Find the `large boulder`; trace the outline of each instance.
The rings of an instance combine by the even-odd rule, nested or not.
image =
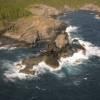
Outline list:
[[[66,25],[62,22],[58,20],[52,19],[54,18],[49,18],[41,16],[30,16],[32,17],[23,18],[18,20],[12,30],[5,33],[3,35],[8,37],[13,38],[19,41],[23,41],[27,43],[36,43],[37,40],[50,40],[54,38],[58,34],[62,31],[61,30],[65,29]]]
[[[61,49],[62,48],[69,44],[69,37],[67,33],[63,33],[58,35],[57,36],[55,40],[55,43],[57,47]]]

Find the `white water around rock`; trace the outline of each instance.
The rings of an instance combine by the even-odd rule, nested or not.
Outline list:
[[[10,66],[9,68],[4,74],[8,80],[14,80],[16,77],[20,79],[25,79],[29,77],[29,78],[36,77],[40,74],[43,74],[49,72],[54,74],[58,76],[59,77],[64,77],[65,75],[65,73],[63,73],[62,68],[66,68],[65,69],[70,71],[72,73],[73,68],[75,68],[80,71],[77,66],[81,64],[85,61],[89,59],[92,56],[96,56],[100,57],[100,47],[98,47],[87,41],[82,40],[78,38],[77,39],[79,40],[80,44],[84,46],[86,50],[86,54],[84,55],[82,51],[78,51],[78,52],[73,54],[71,57],[61,58],[59,61],[60,66],[56,69],[54,69],[46,64],[45,63],[44,61],[41,62],[37,65],[33,66],[33,70],[37,71],[36,72],[35,75],[30,75],[24,74],[19,72],[20,68],[20,66],[18,69],[18,66],[16,67],[17,64],[15,63],[11,65]],[[65,31],[67,32],[70,38],[70,40],[71,42],[74,38],[71,37],[71,33],[73,32],[77,32],[78,31],[78,27],[77,26],[73,26],[69,25],[71,26],[67,27]],[[22,65],[22,66],[26,67],[23,65]],[[19,63],[18,61],[17,63]],[[69,67],[70,66],[72,67]]]

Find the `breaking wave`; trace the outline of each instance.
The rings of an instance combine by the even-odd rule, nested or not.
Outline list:
[[[19,73],[20,66],[18,69],[18,65],[16,68],[16,64],[15,62],[13,66],[12,64],[9,68],[4,74],[8,80],[12,80],[16,78],[16,77],[20,79],[25,79],[29,77],[31,78],[36,77],[41,74],[43,74],[49,72],[54,74],[58,76],[59,77],[66,77],[65,73],[66,74],[68,71],[69,73],[70,74],[80,72],[83,70],[79,69],[79,65],[81,65],[84,61],[88,60],[91,56],[96,56],[100,57],[100,47],[98,47],[87,41],[81,40],[80,38],[76,38],[79,40],[80,44],[84,46],[86,50],[86,54],[84,55],[82,51],[80,51],[76,53],[75,53],[70,57],[63,58],[63,56],[59,61],[60,66],[56,69],[51,68],[50,66],[46,65],[44,61],[41,62],[37,65],[33,66],[33,70],[37,71],[36,72],[35,75],[29,75],[21,73]],[[69,34],[70,40],[71,41],[77,37],[73,38],[71,37],[71,33],[76,32],[77,34],[77,32],[79,28],[79,27],[74,26],[70,26],[66,28],[66,32]],[[64,71],[62,70],[64,67]],[[23,67],[25,67],[24,64]],[[17,63],[19,63],[18,61]]]
[[[13,50],[17,48],[18,47],[11,47],[10,45],[6,45],[4,46],[0,46],[0,50],[8,50],[6,49],[10,50]]]

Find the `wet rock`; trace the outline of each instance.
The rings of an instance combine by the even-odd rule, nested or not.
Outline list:
[[[40,63],[44,58],[44,56],[41,56],[41,55],[37,57],[30,57],[22,60],[22,64],[21,62],[20,67],[21,65],[25,65],[25,68],[21,69],[20,68],[20,72],[28,74],[35,74],[35,70],[33,70],[33,66],[35,65],[39,65],[37,64]]]
[[[34,70],[27,67],[19,71],[22,73],[34,75],[35,73],[35,71]]]
[[[61,51],[58,52],[59,58],[63,57],[64,58],[74,55],[72,54],[74,53],[70,45],[68,45],[66,46],[59,50]]]
[[[54,69],[59,67],[59,63],[57,58],[52,55],[48,56],[47,55],[45,62],[46,64],[53,68],[54,68]]]
[[[71,49],[72,47],[73,52],[77,52],[81,50],[82,50],[84,55],[86,52],[86,50],[84,46],[80,44],[79,40],[75,39],[74,39],[71,44]]]
[[[49,43],[48,50],[47,48],[46,52],[42,52],[39,56],[35,57],[31,57],[27,58],[22,61],[22,64],[26,66],[24,69],[23,69],[19,71],[25,73],[30,74],[35,74],[35,70],[33,70],[33,66],[37,65],[41,62],[43,61],[52,68],[54,68],[54,69],[59,67],[59,61],[61,57],[68,57],[73,55],[73,53],[77,52],[79,50],[83,50],[83,53],[85,53],[85,49],[82,45],[77,43],[77,40],[72,41],[74,42],[74,43],[64,46],[66,47],[61,48],[57,48],[55,44],[51,44],[51,46]]]
[[[59,67],[59,62],[58,61],[59,59],[58,52],[53,50],[53,48],[51,51],[47,51],[45,55],[45,60],[44,58],[45,63],[53,68],[55,68]]]
[[[39,56],[35,57],[31,57],[27,58],[22,61],[22,64],[26,66],[24,69],[20,70],[20,72],[26,73],[30,73],[28,72],[32,73],[32,70],[34,65],[38,65],[38,62],[39,64],[42,60],[43,61],[48,65],[53,68],[54,68],[54,69],[59,67],[59,59],[62,57],[67,57],[72,55],[73,53],[72,48],[70,46],[67,33],[63,33],[58,35],[57,36],[55,39],[48,43],[48,44],[47,48],[45,52],[41,52],[41,54]],[[60,42],[59,40],[60,38]],[[59,46],[60,44],[60,48]]]
[[[20,68],[19,72],[29,74],[35,74],[35,72],[37,71],[33,70],[35,65],[38,65],[40,62],[44,61],[46,64],[55,69],[56,68],[59,66],[58,58],[58,54],[55,52],[54,52],[50,51],[52,52],[47,52],[43,53],[37,57],[30,57],[22,60],[22,62],[19,66],[21,67],[21,65],[25,65],[25,68],[22,69]]]

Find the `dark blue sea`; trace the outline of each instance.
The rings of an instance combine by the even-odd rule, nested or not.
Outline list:
[[[51,73],[48,71],[45,73],[41,74],[34,78],[29,79],[31,78],[26,77],[25,79],[20,79],[22,78],[15,77],[12,79],[7,79],[6,75],[5,74],[9,69],[12,64],[20,59],[32,54],[32,53],[35,54],[39,51],[40,47],[42,50],[43,48],[40,44],[37,48],[31,49],[22,48],[18,49],[11,50],[3,49],[0,50],[0,100],[100,100],[100,19],[96,18],[96,13],[87,11],[77,11],[73,12],[65,13],[65,14],[58,17],[58,19],[63,21],[68,24],[68,26],[78,27],[78,31],[72,32],[72,37],[77,37],[83,40],[93,44],[94,46],[90,51],[90,52],[94,52],[90,54],[89,59],[82,61],[84,62],[80,64],[75,66],[67,65],[67,64],[57,74],[53,73]],[[12,78],[13,77],[12,75],[14,74],[11,74]]]

